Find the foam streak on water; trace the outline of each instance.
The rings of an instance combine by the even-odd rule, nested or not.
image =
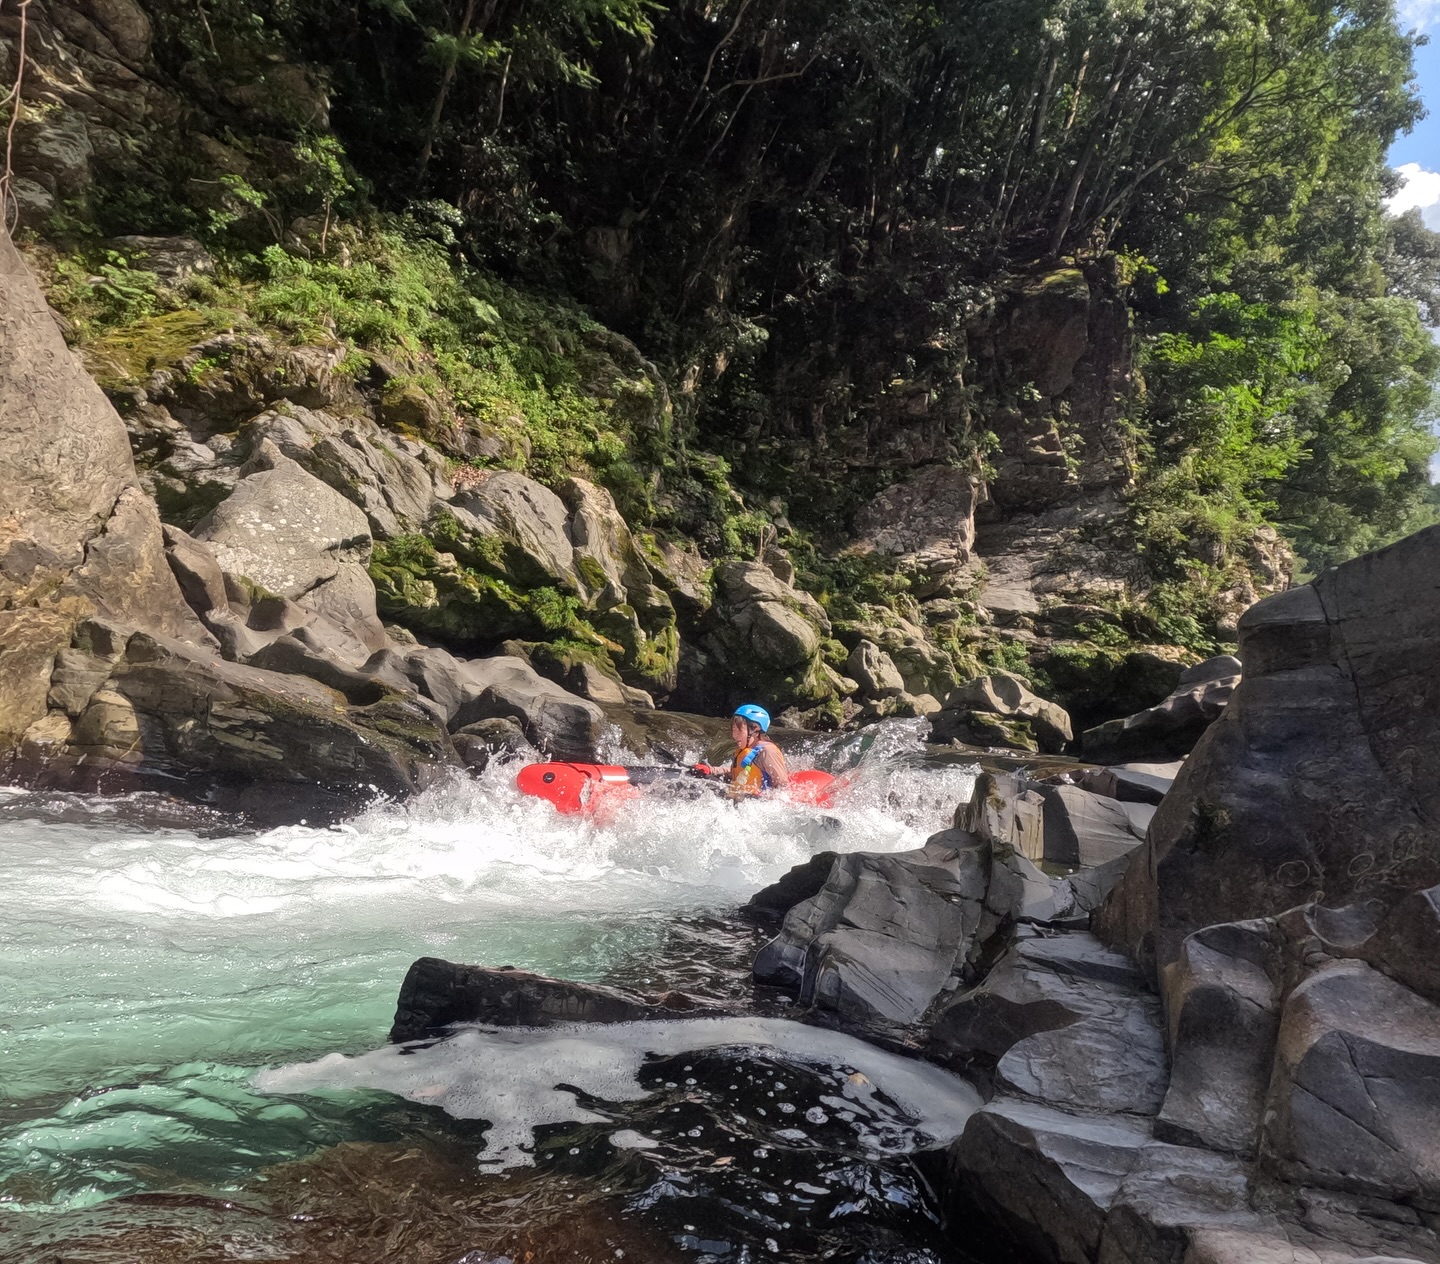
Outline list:
[[[513,767],[431,790],[404,805],[380,805],[337,828],[298,827],[217,837],[136,823],[112,802],[85,800],[39,821],[24,795],[0,803],[0,1207],[64,1205],[157,1186],[186,1172],[219,1171],[234,1175],[309,1149],[329,1138],[308,1104],[277,1103],[249,1087],[255,1069],[336,1052],[359,1053],[384,1039],[404,970],[420,954],[523,967],[576,979],[595,979],[656,942],[675,913],[731,906],[816,850],[903,850],[942,827],[971,782],[965,770],[924,771],[871,760],[836,804],[836,829],[780,802],[733,806],[720,799],[627,802],[604,824],[567,818],[513,790]]]
[[[747,1017],[635,1022],[609,1025],[577,1024],[545,1029],[468,1029],[435,1046],[412,1048],[388,1046],[351,1059],[334,1053],[316,1062],[261,1072],[255,1082],[266,1093],[294,1093],[361,1088],[380,1089],[441,1108],[457,1118],[490,1120],[482,1161],[502,1167],[529,1165],[536,1126],[566,1122],[606,1122],[607,1116],[581,1106],[570,1086],[604,1102],[633,1102],[649,1096],[637,1077],[646,1054],[664,1056],[730,1047],[770,1051],[793,1063],[854,1069],[841,1083],[843,1096],[852,1107],[874,1112],[878,1089],[910,1117],[910,1149],[921,1143],[945,1144],[957,1137],[982,1100],[973,1086],[939,1067],[882,1051],[851,1036],[782,1019]],[[882,1147],[862,1130],[859,1136],[878,1152]],[[637,1144],[633,1134],[623,1134],[620,1145]]]

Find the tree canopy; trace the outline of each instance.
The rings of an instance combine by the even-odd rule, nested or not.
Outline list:
[[[1129,406],[1146,456],[1139,501],[1166,500],[1166,531],[1177,541],[1275,522],[1316,567],[1394,535],[1430,512],[1431,392],[1438,361],[1423,323],[1440,317],[1440,244],[1416,216],[1386,216],[1389,144],[1422,113],[1411,74],[1415,38],[1398,30],[1392,0],[671,0],[274,0],[259,6],[217,0],[201,37],[192,8],[175,0],[167,30],[174,62],[225,64],[233,50],[273,38],[325,69],[356,196],[403,209],[429,201],[453,208],[457,250],[514,281],[571,295],[628,335],[669,372],[693,437],[755,480],[800,477],[892,380],[921,378],[966,391],[966,332],[1007,279],[1030,268],[1119,256],[1140,340],[1143,388]],[[982,407],[956,409],[952,452],[974,451],[986,426]]]

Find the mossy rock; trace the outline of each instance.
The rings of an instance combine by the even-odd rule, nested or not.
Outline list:
[[[491,575],[460,565],[452,554],[437,552],[429,541],[420,535],[378,542],[368,570],[376,586],[377,608],[382,616],[412,630],[427,632],[453,647],[468,650],[491,647],[508,638],[542,640],[580,627],[573,599],[548,588],[520,590]]]
[[[1039,743],[1028,720],[1002,717],[989,712],[948,710],[937,714],[932,719],[932,740],[940,743],[957,742],[967,745],[986,747],[1000,747],[1032,753],[1039,753]]]
[[[183,309],[137,320],[109,331],[89,343],[83,353],[86,367],[103,389],[114,390],[140,383],[156,371],[176,365],[188,355],[194,347],[215,333],[218,327],[213,315],[194,309]]]

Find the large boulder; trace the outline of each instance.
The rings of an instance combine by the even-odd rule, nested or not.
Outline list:
[[[80,770],[88,779],[126,773],[115,785],[187,783],[266,786],[274,796],[339,804],[376,793],[403,796],[427,784],[434,771],[456,761],[442,721],[406,697],[381,688],[367,705],[351,705],[343,694],[312,679],[228,662],[192,645],[143,633],[131,634],[100,685],[90,693],[55,764],[54,775]]]
[[[536,747],[558,758],[585,759],[594,757],[606,718],[601,708],[542,677],[521,659],[504,655],[469,661],[465,666],[466,692],[450,722],[456,730],[485,719],[508,718],[520,723],[527,739]]]
[[[927,1054],[960,1070],[989,1072],[996,1088],[1076,1109],[1154,1115],[1165,1096],[1167,1070],[1158,999],[1148,990],[1143,975],[1126,959],[1083,931],[1043,935],[1017,932],[1012,945],[980,984],[938,1007],[928,1033]]]
[[[1005,673],[998,673],[973,680],[951,691],[944,699],[944,709],[932,718],[932,740],[938,742],[954,741],[984,745],[1010,745],[1058,754],[1072,740],[1073,734],[1069,717],[1062,708],[1035,695],[1018,677]]]
[[[1432,527],[1375,553],[1344,563],[1310,584],[1265,600],[1246,613],[1240,624],[1240,653],[1246,672],[1223,716],[1208,729],[1151,822],[1147,844],[1102,914],[1101,933],[1163,967],[1175,959],[1186,936],[1210,924],[1271,915],[1322,893],[1327,904],[1370,902],[1381,911],[1440,881],[1440,851],[1430,843],[1440,826],[1440,590],[1416,578],[1440,574],[1440,527]]]
[[[1156,809],[1152,804],[1123,801],[1115,796],[1088,791],[1067,781],[1041,783],[1020,772],[1000,773],[982,772],[976,779],[970,800],[957,811],[957,825],[996,844],[1011,847],[1032,861],[1097,871],[1123,860],[1141,844]]]
[[[918,1021],[963,960],[981,923],[989,877],[988,856],[958,832],[952,837],[938,835],[916,852],[893,854],[853,853],[838,857],[820,893],[789,910],[781,934],[757,955],[754,972],[760,982],[799,990],[800,1000],[860,1021],[906,1024]]]
[[[883,698],[895,696],[905,692],[905,681],[892,658],[874,642],[862,639],[851,653],[846,664],[846,673],[858,683],[862,696],[869,698]]]
[[[1290,992],[1280,1026],[1264,1124],[1263,1161],[1287,1179],[1416,1205],[1440,1212],[1440,1008],[1357,961],[1334,961],[1323,965]]]
[[[838,678],[820,659],[821,641],[832,629],[821,605],[811,595],[783,582],[765,562],[724,562],[716,570],[717,602],[710,615],[711,628],[702,645],[727,680],[735,701],[759,696],[776,711],[790,704],[815,703],[836,695]]]
[[[338,418],[326,412],[291,405],[259,415],[244,427],[241,437],[252,450],[268,439],[279,451],[359,507],[366,516],[373,537],[385,540],[424,529],[437,499],[449,499],[451,490],[440,454],[422,442],[382,429],[368,418],[353,416]]]
[[[453,498],[453,512],[461,527],[476,538],[470,551],[489,555],[508,580],[521,587],[552,586],[560,590],[577,593],[582,590],[564,502],[553,491],[514,471],[491,471]]]
[[[1161,703],[1123,719],[1113,720],[1085,731],[1081,740],[1086,758],[1097,762],[1162,761],[1186,755],[1226,707],[1241,679],[1241,661],[1232,655],[1213,657],[1183,672],[1174,690]]]
[[[1440,1237],[1419,1217],[1396,1204],[1307,1190],[1301,1199],[1256,1199],[1249,1167],[1233,1157],[1157,1140],[1148,1120],[1120,1114],[1080,1114],[1021,1098],[1000,1095],[971,1117],[962,1136],[950,1146],[942,1185],[949,1195],[949,1220],[973,1235],[977,1212],[1004,1234],[997,1255],[1007,1247],[1034,1264],[1415,1264],[1440,1258]]]
[[[0,230],[0,756],[13,749],[22,732],[45,716],[51,664],[83,619],[97,613],[135,621],[162,634],[209,639],[185,603],[164,559],[159,522],[152,504],[141,494],[124,426],[108,400],[65,345],[44,298],[6,233]]]
[[[192,536],[210,545],[222,569],[245,577],[267,591],[296,601],[335,579],[347,565],[364,571],[373,543],[366,517],[357,506],[314,477],[272,445],[263,441],[231,495],[197,525]]]
[[[1247,1156],[1254,1153],[1272,1066],[1282,1000],[1283,950],[1275,923],[1263,920],[1208,926],[1185,939],[1179,958],[1166,971],[1164,993],[1169,1014],[1168,1040],[1172,1058],[1171,1082],[1157,1124],[1157,1132],[1166,1140]]]
[[[971,978],[978,962],[1001,941],[1000,936],[1017,922],[1046,924],[1086,915],[1104,893],[1087,891],[1084,882],[1051,879],[1013,849],[955,828],[932,836],[922,849],[899,854],[849,853],[836,856],[820,889],[789,906],[778,935],[758,953],[753,970],[759,982],[796,991],[802,1003],[883,1035],[922,1020],[940,998]],[[811,889],[819,867],[807,867],[783,887],[767,889],[756,901],[770,911]]]
[[[573,543],[576,568],[582,579],[596,628],[623,648],[623,668],[636,682],[648,688],[668,692],[675,684],[679,647],[676,610],[669,596],[659,585],[609,492],[579,478],[567,479],[557,491],[570,512],[569,531]]]

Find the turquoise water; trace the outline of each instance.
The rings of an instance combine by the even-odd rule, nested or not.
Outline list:
[[[255,1088],[256,1071],[336,1053],[359,1054],[383,1044],[402,977],[413,958],[425,954],[593,980],[660,947],[675,916],[731,907],[818,848],[904,850],[943,826],[971,783],[968,771],[899,768],[881,759],[864,768],[837,812],[842,828],[817,833],[812,819],[778,802],[738,810],[721,801],[626,804],[605,823],[578,823],[514,792],[506,769],[430,791],[405,806],[381,805],[336,828],[291,827],[266,833],[213,835],[134,822],[135,806],[88,799],[36,820],[35,797],[0,791],[0,942],[0,1219],[73,1211],[125,1194],[245,1188],[265,1168],[341,1141],[404,1138],[421,1108],[377,1094],[272,1095]]]

